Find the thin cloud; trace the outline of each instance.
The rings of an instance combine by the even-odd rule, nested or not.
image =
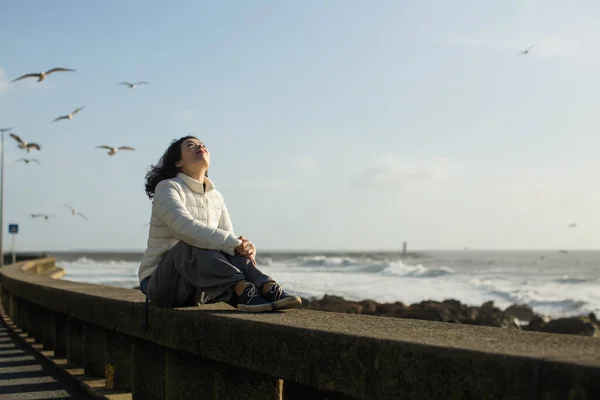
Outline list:
[[[418,181],[422,182],[427,181],[440,180],[449,177],[460,167],[460,163],[444,158],[436,158],[428,160],[418,161],[410,161],[404,160],[392,155],[386,155],[379,158],[363,171],[356,176],[351,184],[369,187],[393,187],[404,186],[408,183]]]
[[[304,157],[297,157],[291,161],[292,166],[295,170],[300,171],[304,171],[312,169],[316,166],[316,159],[312,156],[306,156]]]

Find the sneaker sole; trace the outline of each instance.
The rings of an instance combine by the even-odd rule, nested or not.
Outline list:
[[[300,307],[302,304],[301,298],[297,296],[292,296],[284,299],[279,300],[272,303],[273,305],[273,309],[278,310],[296,308]]]
[[[238,304],[236,308],[240,311],[252,313],[263,312],[273,311],[273,306],[269,303],[265,304],[259,305],[252,305]]]

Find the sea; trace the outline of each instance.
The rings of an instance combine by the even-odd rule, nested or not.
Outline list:
[[[342,296],[351,300],[371,299],[380,302],[401,302],[410,304],[426,300],[456,299],[469,305],[478,305],[491,300],[501,309],[515,303],[529,305],[538,313],[558,317],[600,312],[600,251],[486,251],[463,250],[459,251],[427,251],[407,254],[387,252],[272,252],[259,254],[256,260],[259,268],[285,286],[287,290],[308,298],[320,298],[325,294]],[[131,288],[138,286],[137,271],[142,252],[51,252],[57,259],[57,265],[66,269],[65,280]]]

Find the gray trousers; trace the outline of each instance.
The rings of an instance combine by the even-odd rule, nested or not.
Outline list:
[[[231,256],[220,251],[201,249],[181,241],[169,250],[147,282],[146,293],[148,300],[158,307],[177,307],[194,306],[201,303],[227,302],[234,306],[236,296],[233,290],[236,283],[242,280],[246,280],[254,284],[259,290],[263,284],[275,281],[257,269],[255,265],[247,258],[240,256]]]

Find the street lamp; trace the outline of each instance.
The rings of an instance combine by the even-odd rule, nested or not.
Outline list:
[[[3,222],[3,209],[4,187],[4,133],[12,130],[12,127],[8,128],[0,128],[1,136],[0,164],[1,168],[0,175],[0,268],[4,265],[3,240],[4,227]]]

